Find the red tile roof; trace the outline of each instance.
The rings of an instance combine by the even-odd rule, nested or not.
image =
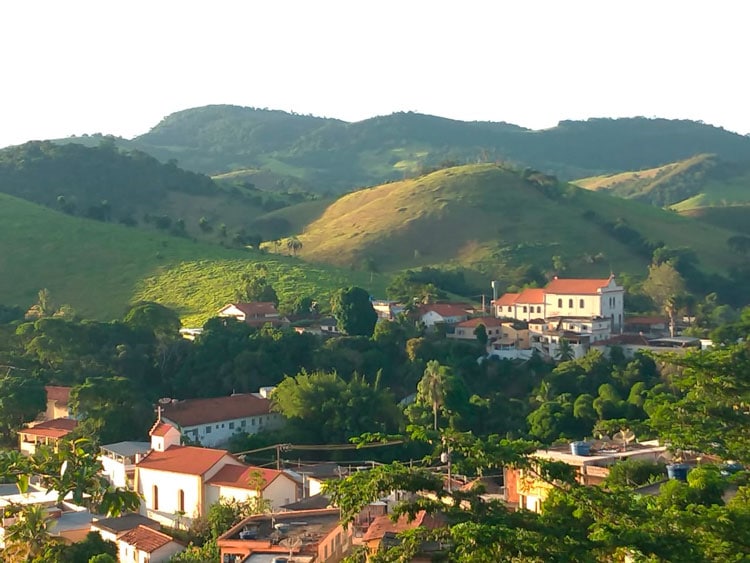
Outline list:
[[[164,437],[171,430],[175,428],[171,425],[163,422],[158,420],[152,427],[149,433],[150,436]]]
[[[167,404],[162,407],[162,417],[184,428],[198,425],[262,415],[270,413],[270,400],[250,394],[236,394],[231,396],[202,399],[190,399]]]
[[[69,400],[70,393],[72,388],[63,386],[45,386],[48,401],[55,401],[59,405],[67,404]]]
[[[78,421],[73,419],[65,418],[59,418],[39,423],[32,427],[19,430],[20,433],[32,436],[60,438],[64,437],[77,427]]]
[[[255,484],[250,482],[255,480],[257,474],[261,477],[263,483],[260,490],[265,489],[269,484],[284,473],[273,469],[250,466],[227,465],[221,469],[208,481],[209,484],[251,490],[256,490]]]
[[[387,533],[398,533],[419,527],[425,527],[429,529],[433,529],[438,528],[444,525],[443,519],[438,516],[429,515],[423,510],[417,513],[414,520],[408,521],[408,515],[401,515],[395,523],[388,515],[379,516],[375,518],[368,528],[363,538],[364,542],[377,539],[381,539]]]
[[[462,322],[457,324],[456,327],[467,328],[474,328],[481,324],[487,327],[498,327],[502,326],[503,322],[501,319],[493,317],[477,317]]]
[[[432,304],[421,305],[419,308],[419,314],[424,315],[431,311],[432,311],[443,317],[453,317],[466,316],[468,315],[467,310],[472,308],[470,305],[461,303],[438,303]]]
[[[230,456],[229,452],[225,450],[188,446],[180,446],[172,445],[163,452],[151,450],[137,465],[138,468],[202,476],[226,456]]]
[[[493,302],[495,306],[508,306],[513,305],[518,297],[519,297],[520,293],[506,293],[500,297]]]
[[[173,541],[173,537],[153,529],[144,525],[139,525],[120,536],[118,540],[128,544],[143,552],[151,553]]]
[[[556,278],[547,284],[546,289],[546,293],[583,295],[598,294],[599,290],[609,285],[611,278],[601,279],[562,279]]]
[[[520,304],[544,304],[545,300],[545,289],[541,288],[527,288],[522,291],[519,295],[515,301],[515,303]]]

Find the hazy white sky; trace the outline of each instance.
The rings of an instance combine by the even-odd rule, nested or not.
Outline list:
[[[405,109],[464,120],[506,121],[534,128],[553,127],[559,120],[640,115],[701,120],[744,134],[750,133],[747,21],[750,3],[744,1],[600,0],[395,1],[189,0],[91,0],[11,0],[0,3],[0,146],[38,139],[99,132],[129,137],[144,133],[173,111],[209,104],[229,104],[287,110],[354,121]]]

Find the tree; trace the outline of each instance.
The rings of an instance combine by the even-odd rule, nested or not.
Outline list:
[[[558,346],[555,354],[556,358],[561,362],[569,361],[574,359],[575,355],[574,351],[571,344],[569,340],[565,338],[560,338],[558,342]]]
[[[377,314],[372,305],[368,292],[358,287],[348,287],[336,291],[331,300],[332,313],[336,319],[338,328],[347,335],[371,337],[378,319]]]
[[[675,318],[680,301],[686,294],[686,290],[685,281],[671,263],[667,262],[662,262],[661,264],[650,264],[648,277],[643,284],[643,289],[646,294],[650,296],[660,309],[666,312],[669,318],[670,324],[670,335],[674,337],[675,327]]]
[[[295,237],[291,237],[287,242],[287,247],[294,256],[296,256],[298,251],[302,248],[303,244],[299,239]]]
[[[46,404],[46,393],[43,382],[37,377],[14,370],[9,370],[5,376],[0,377],[0,432],[7,443],[11,439],[12,433],[19,429],[25,422],[30,422],[41,412],[45,410]]]
[[[23,506],[17,516],[16,522],[9,526],[5,534],[5,542],[6,546],[3,555],[11,561],[32,561],[41,555],[53,540],[48,530],[52,522],[48,517],[45,507],[39,504],[28,504]]]
[[[445,389],[450,372],[446,366],[441,366],[439,362],[433,360],[428,362],[424,371],[423,375],[418,384],[417,389],[418,397],[431,406],[433,413],[433,429],[438,430],[438,411],[445,401]]]
[[[239,301],[246,302],[253,302],[258,301],[278,304],[279,300],[276,291],[267,279],[264,269],[257,269],[253,272],[242,275],[244,287],[236,292],[236,297]]]
[[[487,331],[485,325],[480,323],[474,330],[474,335],[479,343],[483,348],[486,347],[488,340],[488,336]]]

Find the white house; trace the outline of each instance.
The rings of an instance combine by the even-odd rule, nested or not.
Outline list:
[[[18,431],[19,450],[26,455],[34,455],[38,446],[46,446],[56,450],[60,441],[73,431],[77,427],[78,423],[75,419],[65,418],[56,418],[58,419],[49,420],[31,425]]]
[[[284,423],[281,414],[270,412],[271,401],[267,398],[270,391],[262,388],[260,396],[255,394],[234,394],[230,396],[204,399],[174,400],[161,404],[161,420],[175,427],[181,434],[184,440],[210,447],[225,444],[236,433],[253,434],[267,428],[277,428]]]
[[[541,288],[528,288],[518,293],[507,293],[494,301],[495,316],[501,318],[509,318],[526,321],[545,318],[546,314],[545,309],[545,290]]]
[[[141,442],[125,441],[101,446],[98,458],[102,465],[102,473],[110,482],[113,486],[132,489],[136,463],[152,448],[150,442]]]
[[[249,303],[230,303],[221,308],[218,313],[218,317],[232,317],[251,326],[260,327],[266,324],[270,324],[276,327],[290,324],[289,320],[281,316],[277,309],[275,304],[271,302],[251,302]]]
[[[278,511],[281,506],[297,501],[297,482],[284,472],[271,469],[248,466],[226,465],[207,481],[208,489],[208,501],[209,505],[217,502],[220,498],[233,499],[240,501],[244,501],[252,497],[260,497],[267,501],[272,511]]]
[[[617,285],[613,275],[605,279],[566,279],[554,278],[545,288],[545,298],[546,318],[553,317],[574,317],[605,318],[610,320],[612,332],[620,332],[623,326],[624,294],[624,287]]]
[[[71,418],[72,416],[69,405],[69,401],[70,393],[72,388],[64,386],[45,386],[47,398],[47,406],[42,420],[51,420],[61,418]]]
[[[435,304],[427,304],[419,306],[419,317],[426,327],[432,327],[436,324],[443,323],[447,325],[454,325],[468,319],[468,311],[471,307],[467,304],[447,303],[437,303]]]
[[[169,535],[144,525],[140,525],[119,536],[116,541],[118,548],[118,559],[122,562],[149,563],[159,563],[168,562],[171,557],[185,549],[183,545],[177,542]]]
[[[141,525],[149,527],[156,530],[160,530],[161,526],[158,522],[136,513],[129,513],[118,517],[106,518],[95,518],[91,523],[90,530],[99,533],[104,541],[109,541],[116,542],[119,537],[125,533]]]

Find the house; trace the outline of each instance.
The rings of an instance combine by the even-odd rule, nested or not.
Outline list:
[[[454,325],[468,319],[468,312],[471,308],[468,304],[458,303],[438,303],[430,304],[420,305],[418,311],[419,320],[428,328],[433,327],[437,324]]]
[[[178,527],[206,514],[210,501],[207,482],[227,465],[244,465],[227,451],[223,450],[180,445],[180,432],[175,428],[159,419],[151,430],[152,450],[136,464],[134,481],[135,489],[143,498],[140,513],[170,527]]]
[[[624,288],[616,283],[614,274],[607,278],[585,279],[565,279],[556,277],[541,289],[526,289],[519,293],[506,293],[493,302],[496,317],[528,321],[540,318],[546,319],[560,317],[599,319],[608,319],[611,332],[620,332],[623,327]]]
[[[480,324],[484,326],[488,337],[488,341],[494,341],[502,337],[502,331],[503,321],[494,317],[476,317],[456,324],[453,332],[447,335],[450,338],[472,340],[476,340],[475,331]]]
[[[98,458],[102,465],[102,473],[110,482],[113,486],[122,488],[133,489],[134,484],[135,464],[151,450],[151,442],[143,442],[125,441],[101,446]]]
[[[145,525],[140,525],[124,533],[117,538],[116,543],[118,547],[118,558],[120,562],[130,561],[138,563],[161,563],[169,561],[174,555],[184,550],[185,546],[175,540],[169,535]]]
[[[226,305],[219,310],[217,314],[220,317],[231,317],[254,327],[261,327],[267,324],[276,327],[285,326],[289,324],[289,320],[281,316],[273,302],[252,302],[248,303],[231,303]]]
[[[631,459],[654,461],[668,458],[667,448],[656,441],[648,441],[626,445],[613,442],[599,442],[581,448],[581,442],[551,447],[545,450],[538,450],[531,456],[543,460],[562,462],[576,468],[578,481],[584,485],[600,485],[609,474],[609,467],[621,460]],[[522,508],[536,512],[542,511],[542,505],[553,485],[544,480],[531,468],[505,468],[504,475],[506,501]]]
[[[527,321],[533,319],[545,317],[545,298],[544,289],[536,288],[528,288],[519,293],[507,293],[493,302],[495,314],[498,318],[506,318]]]
[[[669,335],[669,322],[668,318],[657,316],[630,316],[625,318],[624,325],[624,333],[643,334],[651,336],[665,336]]]
[[[183,441],[200,444],[209,447],[225,444],[236,433],[253,434],[267,428],[277,428],[284,423],[281,414],[270,412],[271,402],[269,398],[272,388],[262,388],[259,394],[234,394],[230,396],[202,399],[174,400],[160,401],[161,420],[177,429],[181,434]]]
[[[121,535],[141,525],[146,526],[158,531],[162,528],[158,522],[136,513],[129,513],[118,517],[106,518],[94,518],[90,526],[91,531],[98,532],[105,541],[109,541],[116,542]]]
[[[410,520],[408,515],[402,515],[394,522],[388,514],[376,517],[369,526],[362,539],[370,554],[374,554],[381,549],[386,549],[397,545],[401,542],[397,534],[420,527],[430,529],[435,529],[445,526],[446,520],[439,515],[431,515],[422,510],[417,512],[414,519]],[[425,542],[416,555],[407,561],[415,563],[430,563],[436,554],[445,550],[445,547],[433,542]]]
[[[217,541],[220,551],[220,555],[222,563],[238,563],[248,561],[273,561],[275,557],[289,557],[289,561],[312,563],[337,563],[349,554],[352,546],[353,527],[340,522],[341,516],[339,508],[329,509],[307,510],[250,516],[219,537]]]
[[[272,469],[248,466],[226,465],[207,481],[207,495],[208,505],[215,503],[221,498],[243,501],[253,497],[260,497],[267,501],[269,508],[273,511],[280,510],[281,506],[296,502],[298,495],[297,481],[285,472]]]
[[[72,418],[69,406],[69,401],[70,393],[72,388],[64,386],[45,386],[45,390],[47,395],[47,405],[43,420],[47,421],[60,418]]]
[[[623,353],[626,358],[633,358],[637,353],[646,351],[655,353],[666,352],[679,354],[683,354],[690,350],[700,349],[704,349],[704,340],[694,337],[681,336],[669,337],[668,336],[659,338],[647,337],[642,334],[623,334],[612,336],[608,339],[591,344],[608,356],[612,347],[618,347]]]
[[[395,301],[377,300],[372,300],[371,303],[378,316],[378,319],[393,321],[398,315],[404,311],[404,306]]]
[[[56,451],[60,441],[67,436],[77,427],[78,423],[76,420],[68,418],[58,418],[52,420],[44,421],[22,429],[18,431],[19,446],[20,452],[29,455],[33,455],[36,451],[37,447],[41,445],[51,447]]]
[[[17,513],[23,505],[37,505],[42,507],[49,521],[48,530],[50,535],[70,543],[83,540],[90,529],[90,524],[94,517],[87,508],[70,502],[71,494],[61,501],[56,491],[48,491],[30,484],[24,493],[20,492],[16,484],[0,484],[0,538],[0,549],[5,548],[5,529],[17,522]]]
[[[326,335],[341,335],[341,332],[338,328],[338,324],[336,319],[332,317],[326,317],[321,319],[320,320],[319,325],[321,334]]]

